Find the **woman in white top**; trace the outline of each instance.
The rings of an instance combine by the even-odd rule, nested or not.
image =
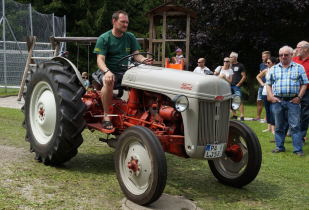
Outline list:
[[[219,76],[221,78],[225,80],[230,83],[232,82],[233,69],[232,71],[229,57],[225,57],[224,60],[224,62],[223,66],[219,66],[215,69],[214,74]]]
[[[271,104],[267,99],[266,85],[265,84],[262,79],[264,76],[268,77],[268,73],[271,67],[277,63],[277,59],[275,57],[271,57],[267,60],[266,65],[267,63],[267,68],[259,73],[256,77],[256,78],[262,87],[263,85],[262,98],[262,99],[264,103],[266,114],[266,120],[268,124],[268,128],[262,131],[265,132],[269,131],[272,132],[274,135],[275,124],[273,115],[270,108],[270,104]]]

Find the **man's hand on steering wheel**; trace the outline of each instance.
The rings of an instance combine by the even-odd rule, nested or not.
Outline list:
[[[142,63],[148,65],[152,65],[153,63],[153,58],[145,58]]]
[[[120,68],[126,68],[126,70],[131,68],[135,66],[137,66],[141,64],[152,65],[153,63],[153,58],[147,58],[144,56],[142,55],[149,55],[153,57],[153,54],[146,52],[135,52],[135,53],[128,55],[122,58],[118,61]],[[121,63],[125,60],[128,60],[133,57],[135,60],[136,61],[132,62],[133,66],[125,65]]]

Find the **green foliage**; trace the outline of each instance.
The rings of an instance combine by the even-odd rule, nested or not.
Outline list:
[[[278,56],[278,49],[284,45],[296,46],[297,42],[308,38],[309,30],[309,0],[284,0],[262,1],[238,0],[224,0],[220,1],[214,0],[192,0],[190,2],[183,0],[184,4],[197,12],[198,18],[192,22],[191,32],[191,62],[195,60],[199,57],[207,57],[207,63],[212,69],[221,64],[223,57],[228,56],[231,51],[239,52],[239,59],[246,67],[249,75],[248,82],[250,93],[254,98],[256,91],[253,85],[257,84],[255,78],[258,72],[258,65],[260,61],[262,51],[266,50],[270,50],[274,56]]]
[[[133,32],[138,37],[147,37],[148,29],[148,19],[146,15],[147,11],[161,4],[161,0],[148,1],[138,0],[128,0],[124,1],[116,0],[104,0],[100,1],[92,0],[76,0],[78,1],[68,0],[64,1],[58,0],[46,0],[42,1],[38,0],[18,0],[22,3],[32,3],[33,8],[42,13],[55,13],[56,16],[60,16],[67,15],[67,36],[74,36],[97,37],[106,31],[112,29],[111,18],[113,12],[119,10],[124,10],[128,12],[130,19],[129,31]],[[79,45],[79,61],[78,65],[81,71],[87,71],[88,66],[87,62],[88,52],[88,46]],[[90,48],[90,72],[95,71],[97,69],[95,56],[92,52],[94,47],[93,44]],[[71,59],[77,64],[77,45],[70,43],[68,49],[71,55]]]

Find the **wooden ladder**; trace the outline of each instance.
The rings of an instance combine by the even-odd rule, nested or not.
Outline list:
[[[22,95],[24,90],[25,82],[26,79],[29,72],[31,68],[35,68],[37,67],[37,63],[34,61],[41,60],[50,60],[55,56],[57,56],[58,49],[57,48],[48,50],[39,50],[35,49],[36,45],[36,37],[34,36],[27,38],[28,52],[28,56],[26,62],[25,68],[23,74],[18,95],[17,101],[21,101]],[[36,54],[40,54],[41,55],[43,54],[45,56],[36,56]],[[52,57],[49,55],[53,54],[53,56]]]

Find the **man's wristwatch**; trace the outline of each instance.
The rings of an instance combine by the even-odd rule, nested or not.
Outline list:
[[[299,99],[303,99],[302,98],[301,96],[295,96],[298,97]]]
[[[108,68],[104,70],[103,71],[104,74],[108,72],[109,71],[110,71]]]

